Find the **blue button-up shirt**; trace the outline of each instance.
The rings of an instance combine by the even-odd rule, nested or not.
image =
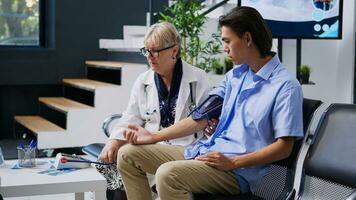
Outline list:
[[[237,156],[257,151],[275,142],[277,138],[288,136],[297,137],[303,137],[302,107],[303,97],[301,87],[298,81],[288,73],[285,67],[284,68],[276,55],[256,73],[251,70],[248,65],[241,65],[236,67],[227,74],[218,87],[213,90],[210,94],[218,95],[224,98],[223,107],[219,123],[213,135],[207,141],[200,141],[194,146],[185,148],[185,159],[192,159],[199,155],[203,155],[209,152],[218,151],[222,153],[226,156]],[[269,169],[269,165],[258,166],[235,169],[234,172],[240,184],[241,192],[255,191],[263,177]]]

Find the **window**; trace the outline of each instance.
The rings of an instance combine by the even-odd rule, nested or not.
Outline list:
[[[40,22],[43,20],[40,20],[40,2],[43,0],[0,0],[0,46],[41,46],[40,31],[41,33]]]

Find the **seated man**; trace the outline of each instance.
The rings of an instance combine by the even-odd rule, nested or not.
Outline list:
[[[219,87],[213,90],[210,94],[219,96],[224,99],[221,117],[214,134],[207,141],[200,141],[189,147],[184,148],[179,146],[154,144],[158,142],[189,135],[202,129],[208,124],[207,119],[204,115],[194,114],[172,126],[157,132],[151,133],[141,127],[129,125],[130,130],[125,133],[126,140],[133,145],[126,145],[118,151],[118,168],[121,173],[127,194],[129,200],[141,200],[150,199],[150,191],[145,173],[156,173],[156,183],[159,196],[163,200],[189,199],[192,193],[212,193],[237,194],[255,191],[272,162],[286,158],[290,155],[295,139],[303,136],[302,115],[302,103],[303,97],[301,87],[297,80],[289,74],[278,58],[276,54],[270,51],[272,44],[272,38],[271,33],[261,15],[255,9],[248,7],[237,7],[219,19],[219,23],[222,30],[222,39],[224,43],[224,50],[237,66],[227,74]]]

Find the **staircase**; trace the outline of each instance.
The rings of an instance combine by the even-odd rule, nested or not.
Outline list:
[[[86,79],[63,79],[63,97],[39,97],[39,116],[15,116],[15,132],[22,132],[31,133],[38,137],[38,149],[75,147],[84,146],[91,143],[104,142],[108,139],[102,134],[101,127],[102,121],[109,115],[123,112],[127,105],[131,89],[134,82],[139,74],[147,70],[147,65],[143,64],[118,62],[116,61],[86,61]]]

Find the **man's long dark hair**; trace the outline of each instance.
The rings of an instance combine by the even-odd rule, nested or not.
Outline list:
[[[250,7],[243,6],[241,7],[237,7],[233,8],[230,12],[224,15],[219,18],[219,27],[225,26],[230,28],[241,38],[247,31],[251,34],[253,42],[257,47],[262,57],[265,57],[272,54],[270,51],[272,47],[272,36],[271,32],[263,18],[259,12],[255,9]]]

